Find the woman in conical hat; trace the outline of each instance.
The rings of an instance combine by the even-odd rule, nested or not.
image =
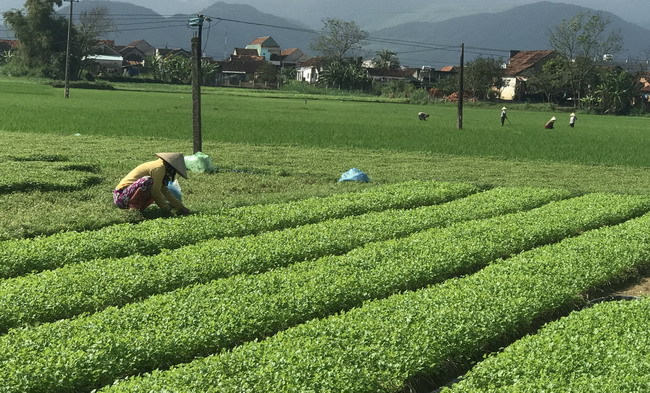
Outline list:
[[[545,124],[544,128],[547,129],[553,129],[554,127],[554,122],[557,120],[555,116],[554,116]]]
[[[124,209],[134,209],[143,210],[154,202],[165,212],[169,212],[173,209],[179,214],[185,215],[191,213],[170,191],[167,187],[168,182],[173,181],[176,173],[187,179],[187,172],[183,155],[179,153],[157,153],[158,160],[146,162],[137,166],[123,178],[113,191],[114,203],[117,207]]]

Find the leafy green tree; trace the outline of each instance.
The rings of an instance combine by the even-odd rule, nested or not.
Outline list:
[[[632,74],[623,70],[610,70],[604,76],[601,83],[597,87],[595,92],[601,105],[602,113],[609,114],[623,115],[629,113],[632,108],[634,98],[640,94],[640,85],[637,78]]]
[[[65,59],[67,39],[67,30],[68,22],[66,18],[57,15],[54,10],[54,5],[61,6],[63,0],[26,0],[25,5],[26,12],[14,9],[3,13],[3,17],[8,27],[13,31],[14,35],[21,43],[20,50],[18,56],[21,62],[29,69],[36,70],[46,77],[63,77],[65,66]],[[76,31],[73,30],[71,40],[76,39]],[[78,65],[79,59],[75,59]]]
[[[503,85],[503,79],[504,71],[501,65],[503,60],[487,57],[479,57],[467,63],[465,67],[464,76],[464,82],[466,89],[471,91],[474,97],[478,99],[485,99],[489,97],[492,91],[499,90]]]
[[[400,62],[397,57],[395,52],[388,49],[386,49],[375,52],[376,57],[372,60],[374,67],[381,69],[396,69],[400,68]]]
[[[361,62],[359,58],[355,60],[334,61],[325,66],[319,77],[319,82],[323,83],[329,86],[336,87],[343,89],[366,89],[372,85],[372,80],[367,73],[367,71],[361,67]]]
[[[285,83],[286,83],[293,80],[296,80],[297,72],[296,68],[292,67],[282,67],[280,70],[280,77],[284,84]]]
[[[580,12],[570,19],[566,19],[549,31],[549,43],[564,59],[564,70],[568,76],[573,98],[574,106],[579,105],[581,94],[588,94],[589,81],[593,78],[596,71],[597,64],[605,54],[614,54],[620,52],[623,48],[623,41],[620,31],[610,30],[606,35],[607,27],[610,23],[610,19],[603,16],[601,12]]]
[[[558,97],[563,91],[568,90],[569,81],[564,70],[564,61],[559,58],[553,58],[542,66],[542,70],[531,77],[527,82],[528,89],[530,93],[537,94],[535,93],[543,94],[549,104],[555,98],[557,99]]]
[[[201,75],[202,79],[201,84],[203,85],[212,86],[216,84],[216,80],[217,76],[221,71],[221,67],[218,63],[202,60],[201,65]]]
[[[434,87],[438,89],[446,96],[459,91],[459,74],[455,73],[451,75],[443,78],[442,78],[434,83]]]
[[[341,61],[347,57],[351,57],[355,55],[355,51],[359,50],[363,47],[368,36],[367,32],[363,30],[354,22],[343,21],[335,18],[327,18],[322,21],[323,25],[320,35],[316,39],[310,43],[310,48],[316,52],[321,53],[323,57],[329,61]]]

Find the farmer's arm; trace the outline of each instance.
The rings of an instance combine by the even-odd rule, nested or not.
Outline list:
[[[163,180],[166,171],[164,166],[160,166],[151,170],[151,176],[154,181],[151,191],[151,196],[158,207],[164,211],[168,213],[171,209],[170,204],[167,197],[163,193],[163,186],[165,191],[170,194],[169,190],[163,184]]]
[[[184,207],[180,201],[174,196],[168,188],[166,184],[162,184],[161,194],[162,192],[162,194],[173,208],[177,211],[180,211],[184,209]]]

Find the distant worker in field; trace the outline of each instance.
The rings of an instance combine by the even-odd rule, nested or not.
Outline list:
[[[505,122],[506,119],[508,119],[507,116],[506,112],[507,108],[506,107],[502,107],[500,117],[501,126],[503,126]]]
[[[179,214],[186,215],[191,212],[172,193],[167,186],[169,182],[174,180],[176,173],[187,179],[187,172],[183,155],[179,153],[156,153],[158,159],[140,164],[125,176],[113,191],[114,203],[120,209],[137,209],[142,211],[155,202],[161,210],[168,213],[173,209]]]
[[[571,113],[570,116],[569,120],[569,124],[571,128],[574,128],[577,117],[575,114],[576,113]]]
[[[545,129],[554,129],[554,124],[557,119],[554,115],[544,126]]]
[[[430,115],[424,112],[418,112],[418,116],[419,120],[426,120]]]

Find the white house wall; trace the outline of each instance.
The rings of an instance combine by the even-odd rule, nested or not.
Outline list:
[[[500,99],[512,101],[515,98],[516,86],[517,81],[516,77],[503,77],[504,85],[501,89]]]

